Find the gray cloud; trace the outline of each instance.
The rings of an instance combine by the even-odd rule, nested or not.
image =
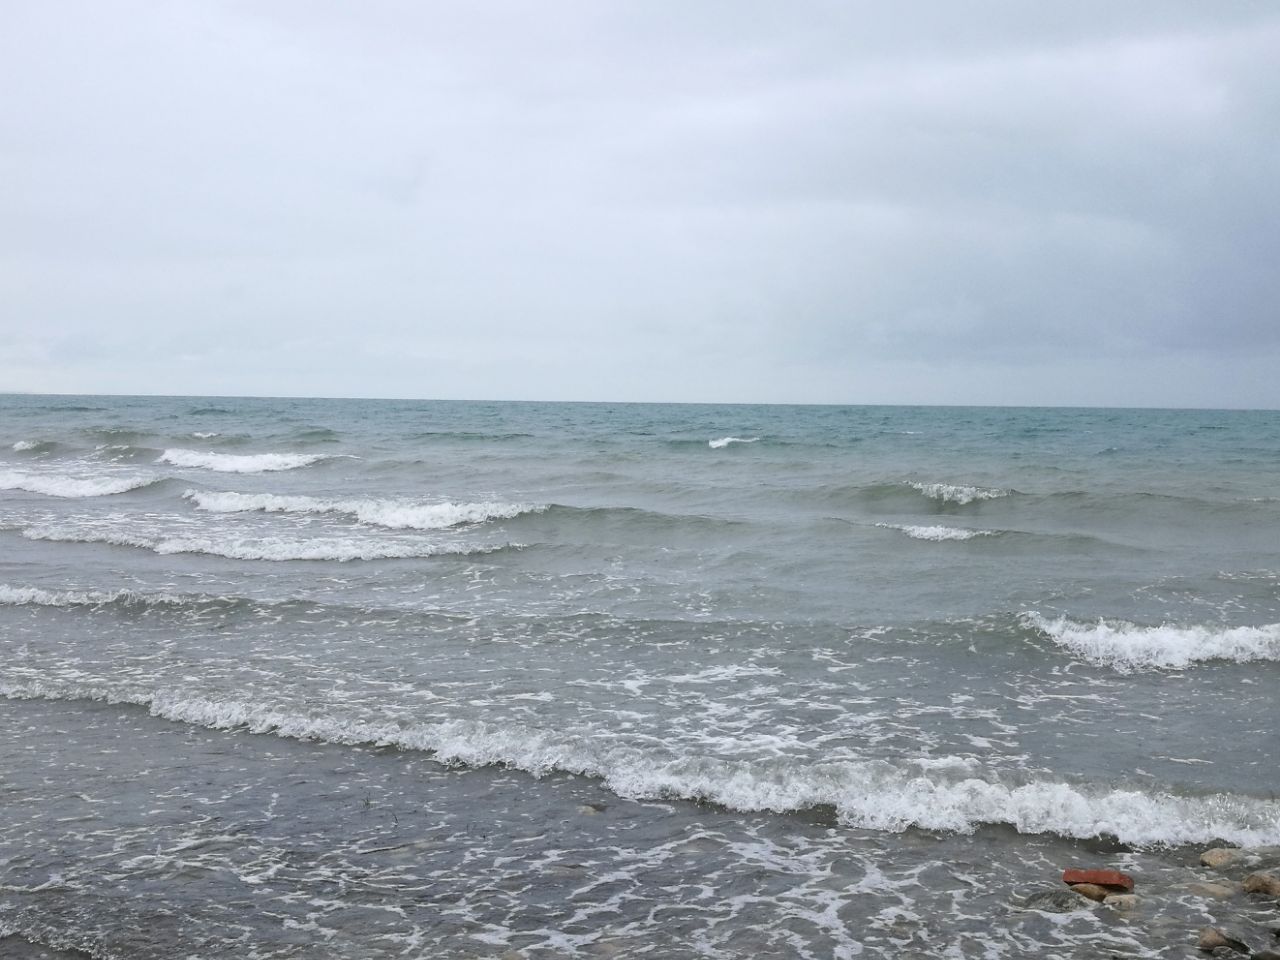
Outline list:
[[[247,3],[147,5],[121,2],[19,6],[0,40],[0,150],[0,390],[853,402],[1106,403],[1279,406],[1279,189],[1270,173],[1280,142],[1280,14],[1256,4],[664,4]]]

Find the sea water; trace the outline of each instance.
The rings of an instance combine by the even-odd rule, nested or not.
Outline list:
[[[0,949],[80,949],[105,958],[1098,956],[1184,956],[1192,928],[1263,907],[1196,896],[1177,884],[1208,844],[1280,845],[1280,710],[1280,413],[1149,410],[655,405],[0,396],[0,938]],[[1152,906],[1133,916],[1093,907],[1058,915],[1023,907],[1028,892],[1054,887],[1064,867],[1101,865],[1135,871]]]

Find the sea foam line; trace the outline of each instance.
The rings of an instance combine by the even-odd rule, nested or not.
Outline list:
[[[747,444],[759,442],[760,437],[742,438],[730,436],[726,436],[718,439],[713,439],[708,442],[708,446],[712,449],[722,449],[727,447],[732,444]]]
[[[182,467],[207,469],[219,472],[244,473],[256,473],[289,470],[307,466],[329,458],[331,455],[286,453],[240,454],[226,454],[177,448],[165,449],[156,461]]]
[[[943,541],[962,541],[984,536],[992,536],[997,535],[997,531],[950,527],[939,525],[919,525],[880,523],[875,523],[877,527],[897,530],[914,539],[938,542]]]
[[[84,498],[113,495],[144,487],[159,482],[161,478],[153,476],[83,476],[53,473],[35,473],[12,471],[0,471],[0,490],[19,490],[61,498]]]
[[[191,695],[183,691],[126,689],[110,684],[0,680],[0,695],[13,699],[86,700],[136,704],[159,718],[206,727],[355,746],[374,745],[428,752],[441,763],[477,767],[497,764],[518,768],[537,776],[559,771],[601,779],[614,794],[631,799],[684,799],[709,801],[734,810],[784,812],[823,806],[834,808],[843,824],[898,833],[910,827],[968,833],[983,824],[1009,824],[1022,833],[1051,833],[1078,838],[1110,836],[1133,845],[1183,845],[1224,841],[1250,847],[1280,842],[1280,802],[1223,794],[1192,797],[1130,789],[1087,788],[1053,780],[1011,785],[974,778],[944,780],[880,761],[798,762],[784,759],[728,760],[704,756],[660,757],[631,746],[607,746],[597,738],[577,737],[521,725],[462,720],[406,725],[290,711],[271,704]]]
[[[1218,660],[1241,662],[1280,660],[1280,623],[1260,626],[1226,627],[1160,625],[1140,626],[1124,621],[1077,622],[1064,617],[1049,619],[1033,611],[1022,614],[1023,624],[1038,631],[1063,648],[1087,661],[1123,672],[1145,669],[1180,669],[1199,662]]]
[[[454,555],[479,555],[509,549],[521,549],[523,545],[514,543],[489,546],[475,546],[458,543],[427,543],[412,541],[383,541],[367,538],[324,538],[292,539],[277,537],[245,538],[132,536],[116,532],[89,531],[82,528],[48,526],[26,528],[21,532],[26,539],[62,542],[100,543],[146,549],[161,555],[192,553],[242,560],[283,561],[338,561],[420,558]]]
[[[909,486],[928,498],[944,502],[962,505],[977,501],[995,499],[1009,496],[1012,491],[1007,489],[985,488],[969,485],[941,483],[907,482]]]
[[[495,519],[510,519],[522,514],[547,510],[545,505],[486,501],[466,503],[450,502],[427,504],[403,500],[353,499],[326,499],[297,495],[293,496],[188,490],[182,495],[202,510],[217,513],[258,512],[273,512],[319,514],[335,514],[349,516],[361,523],[394,529],[439,530],[463,524],[473,524]]]

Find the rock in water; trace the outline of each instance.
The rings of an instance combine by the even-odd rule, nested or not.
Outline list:
[[[1079,883],[1071,885],[1071,890],[1080,895],[1096,902],[1103,902],[1111,892],[1108,888],[1091,883]]]
[[[1090,884],[1131,892],[1135,886],[1132,876],[1113,870],[1093,870],[1069,869],[1063,872],[1063,882],[1069,885]]]
[[[1227,899],[1235,895],[1236,891],[1234,887],[1226,883],[1216,883],[1199,881],[1189,884],[1186,889],[1199,896],[1208,897],[1216,899]]]
[[[1229,865],[1241,857],[1242,851],[1237,848],[1212,848],[1201,854],[1200,859],[1201,864],[1216,869],[1220,869]]]
[[[1125,912],[1131,911],[1137,908],[1139,901],[1138,896],[1131,894],[1117,894],[1113,893],[1108,895],[1104,901],[1104,905],[1113,909]]]
[[[1280,877],[1265,873],[1254,873],[1245,877],[1243,884],[1244,891],[1250,893],[1260,893],[1270,896],[1280,898]]]
[[[1073,891],[1068,889],[1055,888],[1031,893],[1022,904],[1023,908],[1053,913],[1064,913],[1079,910],[1085,908],[1085,901]]]
[[[1251,952],[1249,947],[1241,941],[1229,937],[1220,930],[1213,927],[1205,927],[1200,930],[1197,946],[1200,950],[1210,952],[1220,947],[1225,947],[1241,953],[1247,954]]]

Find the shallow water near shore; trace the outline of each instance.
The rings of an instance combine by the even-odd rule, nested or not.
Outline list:
[[[1204,846],[1280,844],[1274,689],[1280,674],[1280,413],[1236,412],[464,403],[143,398],[0,397],[0,683],[5,804],[0,815],[0,934],[101,957],[738,956],[1183,956],[1203,924],[1262,925],[1275,907],[1243,895],[1217,899],[1192,891]],[[1141,907],[1130,914],[1088,904],[1065,914],[1024,908],[1026,895],[1055,886],[1065,866],[1116,866],[1138,877]]]

